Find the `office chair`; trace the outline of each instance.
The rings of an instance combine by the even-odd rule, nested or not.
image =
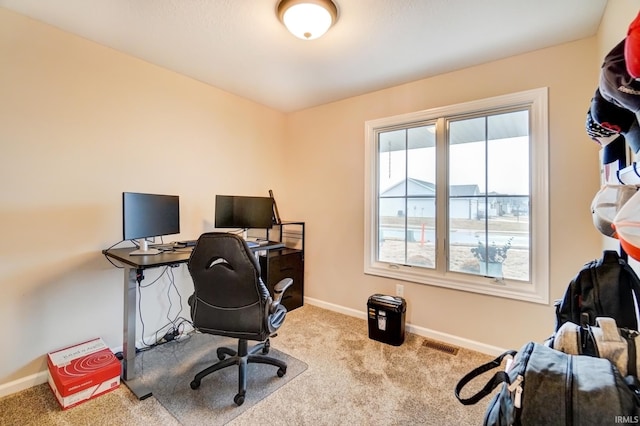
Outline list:
[[[270,364],[279,367],[276,374],[283,378],[287,368],[286,363],[274,358],[266,356],[270,347],[269,339],[283,323],[287,310],[280,302],[284,292],[294,281],[290,278],[285,278],[275,285],[273,300],[260,277],[260,268],[256,258],[242,238],[230,233],[211,232],[200,235],[188,263],[188,269],[193,279],[195,290],[189,301],[194,327],[201,332],[210,334],[230,337],[239,339],[237,351],[226,347],[217,347],[217,356],[220,361],[198,373],[190,384],[192,389],[196,389],[200,386],[202,378],[216,371],[237,364],[239,372],[238,393],[233,400],[238,406],[243,404],[246,392],[246,375],[248,363]],[[248,350],[248,340],[260,342]]]

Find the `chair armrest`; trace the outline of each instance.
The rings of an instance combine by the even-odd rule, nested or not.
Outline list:
[[[284,293],[288,287],[290,287],[293,283],[293,279],[289,278],[284,278],[274,286],[274,296],[273,303],[276,304],[280,304],[282,298]]]

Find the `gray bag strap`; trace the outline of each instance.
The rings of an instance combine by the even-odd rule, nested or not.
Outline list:
[[[607,317],[596,317],[596,326],[600,328],[602,333],[602,340],[605,342],[619,342],[621,339],[617,325],[615,319]]]

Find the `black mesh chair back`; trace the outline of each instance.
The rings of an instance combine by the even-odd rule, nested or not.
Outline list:
[[[260,268],[256,258],[240,237],[229,233],[206,233],[199,238],[188,264],[188,268],[193,280],[195,290],[191,313],[194,324],[200,331],[236,338],[262,341],[272,333],[268,323],[268,312],[265,308],[272,300],[268,290],[260,278]]]

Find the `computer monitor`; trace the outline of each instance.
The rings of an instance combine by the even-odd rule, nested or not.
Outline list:
[[[271,228],[274,222],[273,217],[274,214],[273,197],[241,196],[216,195],[215,212],[215,228],[222,228],[261,229]]]
[[[149,248],[146,238],[180,233],[179,196],[127,192],[123,192],[122,204],[123,210],[123,240],[139,240],[139,249],[134,251],[130,255],[149,255],[160,253],[157,249]]]

